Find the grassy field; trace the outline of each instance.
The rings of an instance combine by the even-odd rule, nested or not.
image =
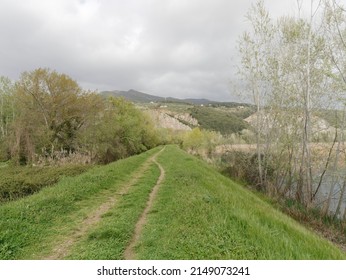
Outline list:
[[[16,201],[6,203],[0,206],[0,259],[51,259],[55,250],[65,248],[66,252],[62,258],[69,259],[123,259],[125,249],[132,239],[135,226],[145,207],[150,193],[160,174],[158,167],[151,159],[155,155],[165,171],[165,175],[135,250],[137,259],[346,259],[345,254],[327,241],[316,236],[241,186],[221,175],[205,163],[187,154],[174,146],[168,146],[159,155],[160,147],[142,154],[101,167],[94,168],[73,178],[64,178],[56,184],[33,195]],[[88,222],[94,217],[94,223]]]

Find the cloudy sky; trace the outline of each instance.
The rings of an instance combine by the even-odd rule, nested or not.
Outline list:
[[[49,68],[69,75],[85,88],[95,90],[123,90],[134,89],[152,94],[163,96],[202,98],[224,101],[234,101],[238,99],[231,91],[229,84],[233,79],[234,66],[237,60],[236,46],[238,38],[248,25],[244,16],[254,1],[250,0],[34,0],[0,0],[0,75],[6,76],[14,80],[18,78],[23,71],[30,71],[40,67]],[[265,4],[273,17],[294,12],[296,8],[296,0],[265,0]]]

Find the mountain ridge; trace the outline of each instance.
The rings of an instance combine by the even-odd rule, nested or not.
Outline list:
[[[103,91],[99,93],[103,96],[106,97],[114,96],[112,97],[123,97],[128,100],[137,103],[149,103],[153,102],[172,103],[181,103],[197,105],[209,105],[209,104],[213,105],[236,106],[249,106],[251,105],[246,103],[230,102],[225,102],[213,101],[208,99],[202,98],[185,98],[183,99],[171,97],[163,97],[150,94],[141,92],[133,89],[126,91],[117,90],[107,91]]]

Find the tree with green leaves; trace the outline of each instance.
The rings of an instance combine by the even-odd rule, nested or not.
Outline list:
[[[131,103],[122,98],[109,98],[105,103],[105,110],[95,118],[94,122],[89,124],[84,131],[83,136],[86,148],[92,151],[92,153],[97,160],[106,163],[140,153],[158,145],[159,141],[157,134],[151,119],[143,112],[138,109]]]
[[[72,152],[78,149],[78,132],[88,120],[89,118],[103,109],[102,99],[94,93],[82,90],[76,82],[68,76],[48,69],[40,69],[29,72],[24,72],[16,84],[16,88],[14,96],[15,100],[15,105],[18,112],[13,125],[12,139],[14,144],[12,147],[12,155],[20,161],[25,162],[32,162],[36,153],[51,155],[56,151],[63,150]]]

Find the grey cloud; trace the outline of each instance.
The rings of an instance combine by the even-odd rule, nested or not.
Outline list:
[[[232,76],[232,58],[236,57],[235,48],[237,39],[246,27],[245,14],[252,1],[212,0],[172,0],[168,1],[156,0],[83,0],[29,0],[25,1],[11,0],[0,0],[0,32],[1,36],[0,57],[0,74],[15,79],[24,71],[29,71],[39,67],[47,67],[68,74],[82,85],[91,89],[105,90],[118,89],[126,90],[132,88],[163,96],[186,97],[201,97],[222,100],[235,100],[228,88],[228,83]],[[266,0],[267,6],[275,14],[285,13],[282,7],[294,6],[295,0],[278,1]]]

